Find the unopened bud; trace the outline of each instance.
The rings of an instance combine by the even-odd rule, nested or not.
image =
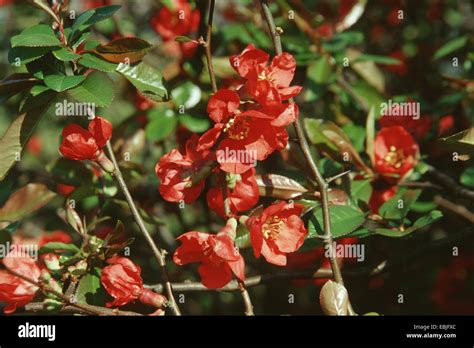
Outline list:
[[[100,165],[103,170],[109,173],[113,173],[115,171],[115,167],[113,163],[111,161],[105,154],[102,150],[99,155],[95,161]]]

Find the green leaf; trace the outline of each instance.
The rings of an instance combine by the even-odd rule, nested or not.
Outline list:
[[[65,75],[65,64],[62,62],[56,59],[52,53],[48,52],[48,53],[39,59],[27,64],[26,67],[29,73],[35,77],[39,79],[44,79],[48,75]]]
[[[171,91],[175,105],[181,106],[182,104],[187,110],[195,106],[200,102],[202,93],[201,94],[201,89],[190,81],[186,81]]]
[[[112,80],[104,73],[95,71],[89,74],[83,83],[77,87],[68,91],[69,94],[75,99],[80,102],[87,103],[93,103],[97,106],[102,107],[109,106],[114,98],[114,84]]]
[[[250,231],[246,228],[245,224],[239,224],[237,227],[236,233],[236,237],[234,242],[236,246],[240,249],[243,249],[248,248],[251,246]]]
[[[108,62],[117,63],[135,64],[142,60],[142,59],[146,54],[148,50],[153,45],[142,39],[134,37],[118,38],[104,45],[99,45],[90,52],[99,56]]]
[[[370,199],[373,190],[370,179],[365,179],[367,180],[355,180],[351,182],[351,197],[355,202],[362,201],[368,203]]]
[[[115,72],[117,68],[117,64],[108,62],[91,53],[84,53],[82,56],[78,61],[79,64],[88,68],[90,68],[98,70],[104,72]]]
[[[44,82],[46,86],[55,91],[60,92],[67,90],[76,86],[83,82],[86,78],[86,76],[82,75],[69,76],[63,75],[49,75],[45,77]]]
[[[173,39],[177,42],[183,43],[188,42],[194,41],[194,40],[186,36],[177,36]]]
[[[117,71],[130,81],[142,94],[151,99],[158,102],[162,102],[170,100],[168,88],[166,86],[166,81],[157,69],[143,62],[134,66],[121,63],[117,66]]]
[[[59,46],[60,42],[55,35],[54,32],[50,26],[43,24],[39,24],[32,27],[28,28],[24,30],[18,35],[11,37],[11,43],[12,47],[42,47]]]
[[[8,56],[8,60],[10,64],[15,65],[17,64],[24,65],[33,61],[40,58],[52,50],[55,47],[16,47],[9,50]]]
[[[101,282],[100,277],[101,271],[99,268],[95,268],[93,273],[89,273],[81,277],[76,291],[77,302],[82,303],[93,305],[103,305],[105,297],[105,293],[101,287]]]
[[[474,166],[472,166],[463,171],[463,172],[460,177],[460,180],[461,184],[466,185],[464,186],[474,187]]]
[[[44,85],[36,85],[35,87],[34,85],[30,91],[30,93],[33,97],[38,95],[46,91],[50,90],[50,88]]]
[[[407,228],[403,230],[395,230],[383,228],[379,228],[375,229],[375,233],[381,235],[388,237],[400,238],[410,234],[421,228],[426,226],[440,219],[444,215],[440,211],[434,210],[429,213],[429,215],[424,216],[416,220],[412,226]]]
[[[365,214],[349,206],[341,205],[334,205],[329,207],[331,225],[333,237],[336,238],[342,237],[352,232],[364,223],[365,219]],[[317,234],[322,235],[324,234],[322,211],[322,209],[318,209],[310,219],[308,223],[308,232],[309,230],[308,238],[314,238]]]
[[[22,151],[24,145],[26,144],[42,116],[48,109],[55,94],[46,92],[36,97],[28,98],[24,105],[35,105],[35,107],[30,109],[26,112],[17,117],[5,132],[0,140],[0,181],[4,179],[10,169],[17,161]]]
[[[330,83],[334,75],[332,69],[331,65],[327,56],[323,55],[323,56],[319,57],[315,62],[309,65],[307,74],[308,78],[318,84],[323,84]]]
[[[80,251],[78,247],[73,244],[69,243],[55,242],[49,242],[41,247],[39,250],[40,255],[41,254],[49,253],[51,252],[56,253],[64,251],[74,253],[74,254],[79,252]]]
[[[210,122],[208,118],[204,118],[188,114],[179,114],[178,116],[179,122],[183,125],[189,130],[193,132],[197,132],[200,133],[206,131],[210,126]]]
[[[5,221],[14,222],[26,217],[47,204],[50,200],[57,195],[53,192],[48,190],[44,184],[30,183],[13,193],[6,202],[0,209],[0,221]]]
[[[81,57],[81,55],[75,53],[70,51],[63,47],[61,47],[61,48],[57,50],[53,50],[53,55],[58,59],[66,62],[71,61],[77,59]]]
[[[85,12],[78,17],[74,23],[72,27],[73,32],[76,31],[83,31],[96,23],[106,19],[112,16],[115,12],[119,10],[121,6],[117,5],[109,5],[111,6],[106,6],[92,9]]]
[[[465,35],[461,37],[458,37],[448,42],[438,49],[434,54],[432,59],[435,60],[443,57],[457,50],[462,48],[467,44],[468,40],[468,39],[467,35]]]
[[[153,141],[160,141],[164,139],[174,132],[175,128],[177,124],[177,118],[173,110],[167,109],[168,110],[158,109],[152,109],[148,114],[149,122],[145,128],[147,138]]]
[[[341,162],[346,162],[348,160],[363,168],[366,168],[366,166],[353,146],[350,140],[341,128],[337,126],[334,122],[320,119],[305,118],[304,121],[305,130],[311,143],[315,145],[324,152],[331,156],[332,158]]]
[[[386,219],[391,220],[403,220],[410,209],[413,203],[415,203],[421,193],[421,190],[400,190],[395,196],[387,201],[380,207],[379,211],[379,215]]]

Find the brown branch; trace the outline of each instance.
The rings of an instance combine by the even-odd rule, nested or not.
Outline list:
[[[465,207],[452,202],[438,195],[434,197],[434,203],[438,205],[440,207],[450,211],[462,217],[466,220],[472,223],[474,223],[474,213],[469,210]]]
[[[209,0],[208,17],[206,36],[206,40],[204,42],[203,36],[200,37],[199,42],[205,49],[205,55],[210,78],[211,85],[213,93],[217,92],[217,85],[213,66],[212,59],[211,45],[213,17],[215,4],[215,0]]]
[[[324,233],[324,242],[329,254],[329,258],[335,281],[343,286],[344,284],[343,278],[334,252],[329,210],[328,184],[321,174],[311,155],[309,147],[299,118],[294,123],[294,127],[301,150],[302,151],[307,163],[311,170],[314,178],[318,185],[319,190],[321,194],[321,204],[323,216]],[[266,0],[260,0],[264,16],[271,34],[276,55],[282,54],[282,48],[280,36],[280,32],[275,25],[273,17]],[[351,315],[355,314],[350,304],[349,306]],[[292,98],[289,102],[293,102]]]
[[[112,174],[116,179],[125,197],[134,218],[141,232],[144,236],[152,250],[154,255],[158,262],[160,270],[162,281],[166,290],[166,295],[168,299],[169,307],[174,315],[181,315],[179,308],[175,300],[172,287],[166,270],[165,251],[158,248],[146,227],[140,214],[130,193],[114,154],[110,141],[108,141],[106,145],[106,149],[115,169],[114,173]]]
[[[254,316],[253,306],[248,292],[243,282],[241,280],[239,283],[239,288],[244,302],[245,308],[245,315],[248,316]]]
[[[428,174],[450,192],[461,197],[474,201],[474,191],[468,189],[459,185],[456,181],[446,174],[441,172],[432,166],[428,164]]]
[[[102,313],[99,315],[118,316],[142,316],[142,314],[130,311],[124,311],[116,309],[112,309],[98,306],[90,305],[85,305],[90,309],[95,310]],[[51,313],[44,308],[44,303],[40,302],[34,302],[25,305],[25,311],[35,313]],[[80,308],[78,308],[72,305],[67,305],[59,310],[59,313],[68,314],[89,314],[88,312]]]
[[[75,308],[83,313],[86,313],[96,315],[127,315],[140,316],[141,314],[133,312],[127,312],[121,311],[117,309],[112,309],[80,303],[74,302],[76,301],[71,301],[69,297],[62,294],[46,285],[24,276],[8,268],[7,271],[19,278],[29,283],[34,285],[43,291],[54,295],[59,298],[63,301],[68,305]]]

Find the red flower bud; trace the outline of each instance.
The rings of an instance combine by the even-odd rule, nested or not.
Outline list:
[[[113,171],[113,165],[110,161],[104,154],[102,149],[110,138],[112,133],[112,125],[106,120],[100,117],[97,117],[89,123],[88,130],[86,130],[76,124],[72,124],[65,127],[62,132],[63,140],[60,147],[60,152],[67,158],[74,160],[92,160],[96,161],[101,165],[103,169],[109,172]]]

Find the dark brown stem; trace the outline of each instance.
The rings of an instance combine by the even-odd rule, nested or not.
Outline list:
[[[459,185],[453,178],[446,174],[441,172],[432,166],[428,164],[428,174],[436,181],[440,184],[447,190],[452,193],[461,197],[474,201],[474,191],[468,189]]]
[[[206,39],[204,42],[201,41],[205,49],[205,53],[210,79],[212,90],[215,93],[217,90],[217,85],[213,66],[212,59],[211,45],[213,17],[215,4],[215,0],[209,0],[208,17]]]
[[[174,315],[181,315],[179,308],[175,300],[172,287],[168,275],[166,268],[165,251],[158,248],[146,227],[142,218],[129,191],[128,187],[123,177],[113,151],[110,141],[107,141],[106,148],[109,156],[115,168],[113,175],[116,179],[125,197],[134,218],[141,232],[147,241],[159,265],[162,281],[166,290],[166,295],[168,299],[170,309]]]
[[[343,278],[333,249],[333,240],[331,228],[329,209],[328,184],[321,174],[311,155],[309,147],[304,132],[303,128],[298,117],[298,119],[294,122],[294,127],[298,142],[302,152],[317,184],[321,195],[321,204],[323,216],[324,233],[324,240],[326,248],[329,254],[329,258],[335,281],[343,286],[344,284]],[[264,16],[271,34],[276,55],[282,54],[282,48],[279,30],[278,31],[275,25],[273,17],[266,0],[260,0]],[[354,314],[351,305],[350,307],[350,315]],[[294,102],[291,98],[289,102]]]
[[[434,203],[436,204],[440,207],[450,211],[460,216],[466,220],[474,224],[474,213],[467,209],[465,206],[454,203],[440,196],[435,196],[434,199]]]

